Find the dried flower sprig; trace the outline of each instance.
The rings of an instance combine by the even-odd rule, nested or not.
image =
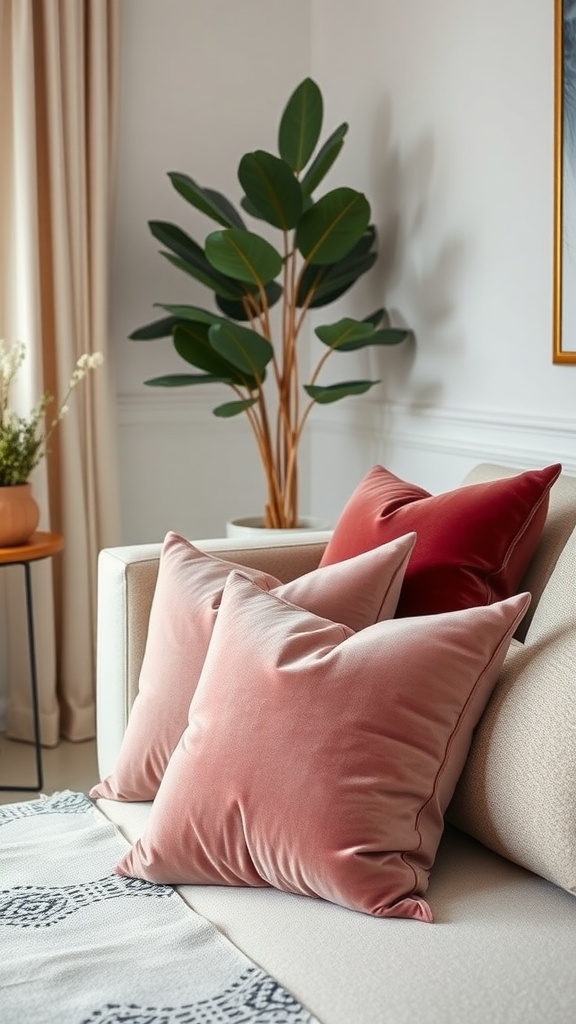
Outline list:
[[[13,486],[27,483],[33,470],[48,452],[48,442],[55,428],[69,410],[68,402],[72,392],[91,370],[101,366],[105,357],[100,353],[84,354],[78,359],[63,399],[49,425],[45,427],[45,412],[55,399],[48,393],[43,394],[27,417],[21,417],[9,408],[11,386],[25,358],[26,350],[23,343],[17,342],[8,347],[4,341],[0,341],[0,486]]]

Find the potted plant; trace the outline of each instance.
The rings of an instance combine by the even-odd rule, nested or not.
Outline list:
[[[263,523],[270,528],[290,528],[298,524],[298,452],[312,407],[366,392],[380,381],[352,379],[335,384],[320,384],[320,375],[328,356],[372,346],[400,344],[409,331],[391,326],[384,307],[360,319],[346,317],[314,327],[316,335],[325,348],[307,383],[302,384],[299,348],[307,313],[333,303],[373,267],[376,259],[376,233],[368,200],[363,193],[348,187],[335,187],[319,197],[315,193],[341,151],[349,126],[342,122],[319,147],[323,118],[323,98],[317,83],[306,77],[291,95],[280,118],[277,155],[263,150],[246,153],[239,161],[238,179],[244,193],[240,203],[243,214],[219,191],[202,186],[184,172],[169,172],[170,182],[183,199],[218,225],[199,245],[182,227],[158,219],[148,222],[153,237],[163,245],[162,256],[213,292],[214,310],[191,305],[156,303],[167,315],[134,331],[129,338],[139,341],[170,337],[179,356],[197,372],[172,373],[145,381],[148,386],[171,388],[216,383],[230,386],[234,399],[213,409],[217,417],[247,416],[263,467],[267,494]],[[263,234],[248,227],[243,213],[266,226]],[[269,242],[270,228],[279,232],[278,245]]]
[[[25,357],[25,346],[19,342],[7,347],[4,341],[0,341],[0,547],[24,544],[34,532],[39,521],[40,511],[32,493],[30,478],[33,470],[48,453],[48,443],[57,425],[68,412],[68,401],[73,390],[84,378],[90,370],[101,365],[104,359],[101,353],[85,354],[80,357],[69,381],[66,393],[47,427],[45,423],[45,414],[53,399],[48,393],[43,394],[27,418],[20,416],[10,408],[10,395],[11,387]]]

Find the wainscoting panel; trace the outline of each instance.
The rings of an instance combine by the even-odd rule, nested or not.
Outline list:
[[[490,462],[525,469],[560,462],[566,472],[576,475],[576,418],[524,417],[512,414],[460,409],[433,410],[396,404],[384,408],[368,402],[356,405],[351,401],[346,405],[316,410],[313,422],[311,464],[313,469],[311,483],[312,505],[316,513],[335,520],[354,486],[372,465],[380,463],[404,478],[418,483],[432,492],[447,490],[457,486],[472,467],[479,462]]]
[[[193,539],[224,536],[226,520],[235,516],[258,514],[264,510],[265,488],[256,447],[245,416],[222,420],[211,413],[215,405],[229,397],[228,393],[220,397],[212,387],[210,394],[202,394],[199,388],[194,393],[180,396],[173,391],[165,394],[120,399],[118,407],[119,451],[123,532],[123,544],[161,541],[169,529]],[[306,473],[301,492],[305,503],[308,492]]]
[[[317,408],[310,423],[301,482],[301,510],[335,520],[355,485],[372,465],[378,463],[434,492],[455,488],[475,463],[489,461],[521,469],[561,462],[566,472],[576,475],[576,419],[538,417],[479,410],[445,409],[441,411],[396,404],[387,406],[352,399],[331,407]],[[145,396],[120,398],[118,409],[124,543],[158,542],[170,528],[195,538],[223,535],[227,518],[261,510],[265,498],[259,462],[245,416],[223,421],[211,415],[218,398],[213,389],[210,394]]]

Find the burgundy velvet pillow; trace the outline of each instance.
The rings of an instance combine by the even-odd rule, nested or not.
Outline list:
[[[430,616],[383,621],[356,632],[289,603],[236,571],[227,581],[200,680],[190,706],[189,723],[167,767],[143,835],[115,868],[118,872],[156,882],[264,886],[325,899],[375,916],[433,920],[424,894],[443,828],[443,817],[466,759],[474,728],[494,687],[512,635],[530,603],[527,593],[487,606]]]
[[[189,706],[201,672],[225,583],[234,564],[201,551],[184,538],[169,532],[162,548],[137,696],[133,706],[114,771],[90,791],[90,797],[135,801],[150,800],[154,798],[170,757],[187,724]],[[394,615],[405,568],[415,541],[415,535],[411,534],[351,560],[313,571],[285,584],[266,573],[248,569],[243,571],[266,589],[317,614],[344,623],[354,631]]]
[[[540,470],[530,470],[515,476],[461,487],[448,492],[432,495],[421,487],[404,481],[381,466],[373,467],[354,491],[340,516],[320,564],[328,565],[375,547],[409,531],[416,531],[417,539],[405,576],[396,616],[429,614],[486,604],[506,598],[517,592],[540,537],[547,514],[550,488],[561,472],[561,465],[557,464]]]

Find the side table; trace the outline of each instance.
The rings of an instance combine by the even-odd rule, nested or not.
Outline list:
[[[62,550],[64,544],[62,535],[39,531],[34,533],[26,544],[8,547],[0,547],[0,567],[7,566],[20,565],[24,568],[30,680],[32,699],[37,786],[1,785],[0,791],[12,790],[34,792],[41,790],[43,785],[40,719],[33,609],[33,602],[30,567],[32,562],[51,557]]]

